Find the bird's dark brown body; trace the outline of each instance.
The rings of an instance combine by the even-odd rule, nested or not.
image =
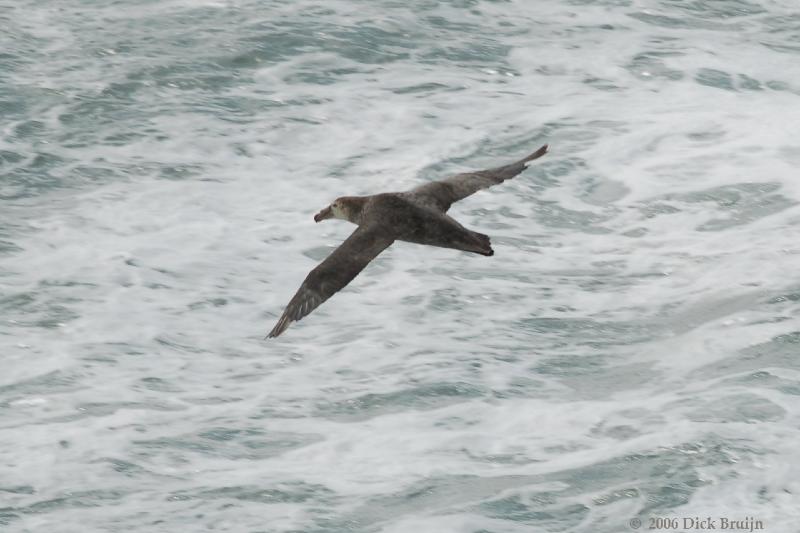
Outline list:
[[[469,230],[447,215],[436,211],[425,205],[417,205],[403,193],[384,193],[368,197],[364,210],[368,220],[375,220],[394,234],[396,240],[419,244],[455,249],[489,256],[493,254],[488,236]]]
[[[488,236],[465,228],[446,213],[452,204],[480,190],[514,177],[526,168],[526,163],[545,154],[548,150],[546,145],[534,153],[514,163],[492,169],[455,175],[440,181],[427,183],[408,191],[360,197],[341,197],[313,217],[317,222],[330,218],[340,218],[359,225],[352,235],[319,265],[310,272],[268,337],[277,337],[293,322],[301,319],[354,279],[368,263],[396,240],[453,249],[490,256],[494,253]]]

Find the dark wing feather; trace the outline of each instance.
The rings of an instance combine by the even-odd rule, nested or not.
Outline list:
[[[373,225],[359,227],[335,250],[321,263],[309,273],[299,289],[287,306],[283,314],[267,337],[277,337],[294,321],[298,321],[310,313],[334,294],[343,288],[359,274],[371,260],[394,242],[394,236],[384,227]]]
[[[517,175],[527,167],[527,163],[544,155],[548,150],[548,145],[544,145],[535,152],[516,162],[507,165],[485,170],[459,174],[434,182],[421,185],[405,193],[413,201],[426,205],[445,212],[449,209],[452,204],[478,191],[500,183]]]

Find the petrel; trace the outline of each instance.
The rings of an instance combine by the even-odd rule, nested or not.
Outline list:
[[[308,274],[268,337],[278,337],[294,321],[299,321],[348,284],[376,257],[396,240],[459,250],[489,256],[494,254],[488,236],[468,229],[446,214],[452,204],[478,191],[512,178],[527,168],[527,163],[544,155],[548,150],[548,144],[517,162],[491,169],[457,174],[438,181],[427,183],[403,192],[384,193],[368,196],[344,196],[337,199],[314,216],[315,223],[330,218],[345,219],[359,227],[321,263]]]

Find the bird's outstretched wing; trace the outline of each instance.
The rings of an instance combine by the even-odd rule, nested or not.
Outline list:
[[[516,162],[495,168],[479,171],[463,173],[451,176],[442,180],[424,184],[408,191],[405,193],[412,201],[446,212],[452,204],[480,190],[500,183],[517,175],[527,167],[526,163],[545,155],[548,150],[548,145],[544,145],[535,152]]]
[[[361,225],[348,238],[321,263],[309,273],[299,289],[287,306],[283,314],[267,337],[277,337],[294,321],[298,321],[307,315],[354,279],[366,266],[370,261],[376,257],[394,241],[394,237],[388,229],[379,225]]]

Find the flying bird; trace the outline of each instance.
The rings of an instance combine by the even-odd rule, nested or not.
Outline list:
[[[533,153],[514,163],[490,169],[453,175],[442,180],[424,184],[404,192],[383,193],[369,196],[344,196],[337,199],[314,216],[315,222],[333,218],[346,220],[358,226],[354,232],[321,263],[308,274],[268,337],[276,337],[283,333],[293,321],[299,321],[348,284],[376,257],[396,240],[459,250],[489,256],[494,254],[488,236],[468,229],[447,214],[451,205],[479,191],[514,177],[527,168],[527,163],[544,155],[548,150],[548,145],[544,145]]]

